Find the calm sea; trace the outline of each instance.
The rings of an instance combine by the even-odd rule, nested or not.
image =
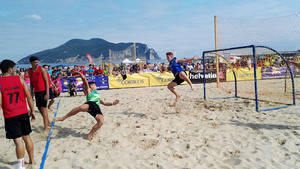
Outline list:
[[[86,66],[90,64],[86,62],[84,63],[39,63],[39,65],[45,65],[43,64],[50,65],[52,67],[58,67],[56,66],[63,67],[78,65],[86,65]],[[167,61],[165,60],[150,60],[146,62],[152,64],[157,63],[167,63]],[[19,68],[29,68],[32,66],[29,64],[17,64],[16,67]],[[120,64],[120,61],[112,61],[112,63],[116,65]],[[98,65],[100,64],[95,64]]]

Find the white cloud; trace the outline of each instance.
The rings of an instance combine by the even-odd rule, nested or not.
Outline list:
[[[38,15],[34,14],[30,15],[27,15],[27,19],[28,18],[35,20],[42,20],[42,17]]]

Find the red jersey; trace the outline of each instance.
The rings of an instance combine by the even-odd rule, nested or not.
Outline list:
[[[30,81],[30,85],[32,85],[34,89],[34,92],[39,92],[44,91],[46,90],[45,86],[45,82],[42,75],[42,67],[40,66],[38,66],[37,70],[34,72],[32,68],[29,69],[29,75]]]
[[[29,112],[28,111],[25,96],[25,92],[19,76],[3,76],[5,77],[0,77],[0,89],[2,96],[2,107],[4,115],[4,118],[9,118],[24,114]]]

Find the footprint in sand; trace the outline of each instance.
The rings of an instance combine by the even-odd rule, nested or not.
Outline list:
[[[153,139],[148,139],[144,140],[145,139],[141,140],[140,146],[138,146],[144,150],[146,150],[156,146],[159,142],[159,140]]]

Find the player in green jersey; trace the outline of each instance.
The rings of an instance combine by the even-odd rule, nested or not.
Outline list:
[[[100,109],[100,104],[107,106],[117,105],[119,102],[119,100],[116,100],[111,103],[109,102],[104,102],[104,101],[100,99],[100,95],[97,89],[95,82],[88,82],[88,81],[84,75],[79,72],[75,72],[79,74],[83,82],[83,91],[86,97],[87,102],[80,106],[75,108],[65,115],[66,116],[61,117],[57,117],[53,120],[58,121],[63,121],[68,118],[80,112],[87,112],[95,118],[97,122],[93,127],[89,133],[87,137],[88,140],[91,141],[94,135],[98,129],[102,126],[104,122],[104,118],[102,113]]]

